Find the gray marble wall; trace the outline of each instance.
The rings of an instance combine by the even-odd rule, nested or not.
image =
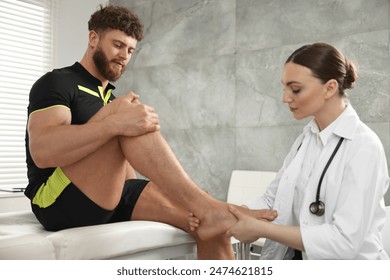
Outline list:
[[[390,164],[390,79],[389,18],[390,0],[138,0],[110,0],[111,4],[128,6],[140,16],[145,26],[145,38],[139,45],[139,50],[134,56],[124,76],[117,84],[117,96],[130,90],[140,93],[142,102],[155,107],[159,113],[162,125],[162,132],[186,170],[199,185],[220,199],[226,198],[230,174],[233,169],[264,170],[278,171],[292,143],[308,120],[298,121],[294,120],[286,105],[281,102],[282,88],[280,77],[284,61],[292,51],[304,44],[321,41],[335,45],[349,58],[357,64],[360,78],[355,88],[350,94],[351,102],[362,118],[381,138]],[[390,191],[386,199],[390,205]]]

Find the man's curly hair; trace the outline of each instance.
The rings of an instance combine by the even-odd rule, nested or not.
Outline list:
[[[143,37],[143,26],[138,16],[133,13],[128,9],[124,7],[116,6],[112,5],[108,5],[104,7],[100,4],[100,9],[93,14],[88,22],[88,27],[89,31],[95,31],[98,33],[103,32],[109,29],[113,29],[120,30],[124,32],[128,35],[134,38],[138,41],[141,41]]]

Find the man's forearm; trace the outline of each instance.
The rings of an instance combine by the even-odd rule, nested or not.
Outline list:
[[[30,151],[33,158],[38,167],[43,168],[62,166],[66,166],[76,162],[87,156],[98,149],[113,137],[116,135],[108,122],[103,120],[95,121],[91,119],[91,121],[83,125],[64,125],[48,127],[37,136],[30,138]]]

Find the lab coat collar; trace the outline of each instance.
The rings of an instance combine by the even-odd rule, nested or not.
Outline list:
[[[321,140],[322,144],[325,146],[332,134],[348,139],[353,139],[358,123],[359,118],[356,112],[353,108],[351,104],[347,104],[345,109],[336,120],[329,125],[326,129],[320,132],[317,124],[313,118],[305,127],[304,130],[305,134],[309,131],[312,133],[317,134]]]
[[[346,139],[352,140],[354,137],[359,124],[360,119],[356,112],[353,108],[351,104],[348,104],[346,108],[343,113],[339,116],[340,121],[337,124],[333,133],[337,135]]]

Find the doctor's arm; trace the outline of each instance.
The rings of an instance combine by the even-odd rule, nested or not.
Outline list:
[[[260,238],[265,238],[273,240],[286,245],[289,247],[302,251],[305,251],[301,236],[300,229],[298,226],[287,226],[270,223],[265,221],[256,219],[239,211],[238,209],[233,207],[229,207],[230,212],[238,219],[237,223],[230,228],[225,234],[229,237],[233,236],[242,242],[247,243],[251,243],[255,241]]]

